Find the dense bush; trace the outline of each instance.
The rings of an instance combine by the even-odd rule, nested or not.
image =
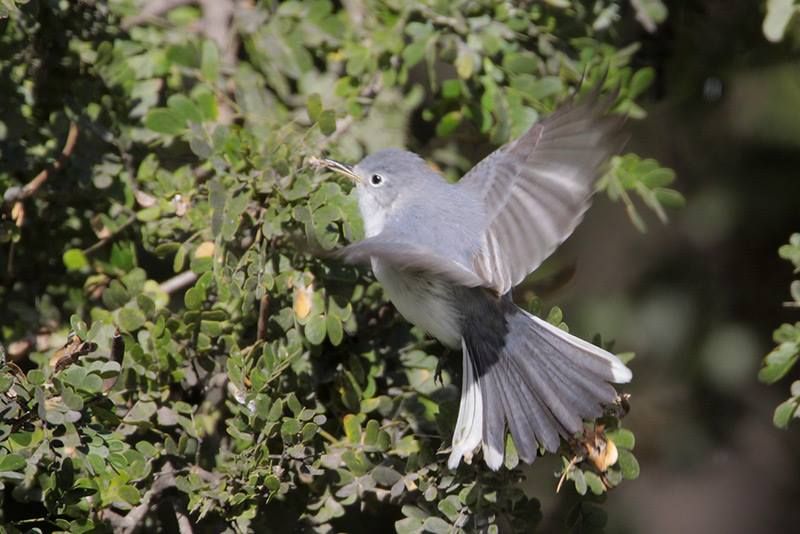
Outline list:
[[[156,529],[378,531],[392,525],[400,532],[528,529],[539,520],[539,504],[516,484],[524,478],[509,438],[505,469],[493,474],[478,462],[448,472],[441,449],[448,447],[458,404],[458,359],[447,359],[441,385],[433,379],[442,348],[397,316],[368,272],[321,259],[313,250],[330,249],[360,237],[363,229],[348,185],[308,167],[308,157],[329,154],[350,162],[384,146],[409,146],[455,179],[495,146],[516,136],[575,91],[606,76],[605,87],[620,89],[615,111],[637,118],[645,113],[635,102],[653,79],[653,70],[630,67],[638,46],[615,44],[612,29],[627,6],[614,2],[455,2],[287,2],[53,2],[32,0],[27,3],[2,2],[0,29],[0,151],[0,190],[5,191],[0,224],[0,331],[4,362],[0,377],[0,478],[4,503],[2,517],[10,530],[131,531],[143,526]],[[598,494],[638,474],[633,434],[619,425],[626,408],[622,405],[563,448],[562,474],[580,494]],[[644,227],[632,195],[665,219],[664,208],[682,203],[680,195],[667,187],[675,176],[655,162],[630,154],[616,158],[598,188],[622,202],[636,226]],[[571,524],[584,530],[603,526],[603,511],[580,499],[570,515]],[[640,21],[652,26],[665,15],[660,2],[636,2]],[[518,295],[533,312],[544,313],[528,286]],[[612,466],[598,450],[611,447],[614,443],[620,460]],[[557,308],[545,313],[549,321],[566,328]]]

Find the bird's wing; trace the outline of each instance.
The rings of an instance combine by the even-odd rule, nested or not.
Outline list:
[[[534,126],[518,139],[501,147],[480,162],[457,184],[481,200],[487,219],[481,238],[480,249],[470,269],[484,280],[484,285],[504,294],[520,282],[546,259],[574,230],[587,208],[601,165],[622,146],[619,132],[623,117],[606,115],[616,99],[616,95],[600,98],[600,85],[580,101],[574,99]]]
[[[485,285],[484,280],[467,267],[457,261],[445,257],[431,248],[411,243],[404,239],[389,232],[385,232],[349,245],[334,252],[333,256],[350,263],[364,263],[368,264],[373,257],[387,262],[397,269],[404,271],[414,271],[436,276],[447,280],[455,284],[470,287],[475,287]]]

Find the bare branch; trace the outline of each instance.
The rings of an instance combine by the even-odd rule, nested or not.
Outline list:
[[[195,282],[198,278],[197,274],[191,271],[185,271],[165,281],[160,284],[160,289],[169,294],[171,294]]]
[[[10,203],[28,198],[34,194],[47,180],[51,174],[63,168],[66,162],[73,152],[78,139],[79,129],[76,123],[71,122],[65,144],[57,160],[50,166],[39,173],[31,180],[14,194],[7,191],[4,199],[6,203]]]
[[[267,323],[269,316],[269,297],[266,293],[261,299],[259,309],[257,329],[257,339],[262,340],[266,340],[266,333]]]
[[[112,234],[107,236],[88,247],[82,251],[87,256],[102,248],[115,239],[126,229],[133,224],[137,220],[135,216],[131,215],[127,221],[117,228],[117,230]]]

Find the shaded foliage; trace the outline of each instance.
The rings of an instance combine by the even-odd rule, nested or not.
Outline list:
[[[399,532],[528,529],[541,518],[537,500],[523,492],[514,443],[507,439],[506,468],[494,474],[478,462],[449,473],[444,463],[458,405],[457,370],[445,371],[441,385],[434,380],[440,348],[394,313],[369,273],[323,260],[301,243],[328,250],[363,235],[352,190],[307,166],[308,158],[327,152],[351,162],[384,145],[410,145],[455,178],[494,146],[516,136],[574,92],[607,74],[606,87],[620,89],[616,112],[645,116],[635,100],[652,81],[652,71],[629,66],[637,45],[617,47],[609,33],[620,6],[559,2],[518,6],[490,1],[434,5],[422,2],[346,3],[348,10],[329,1],[235,4],[219,21],[204,2],[156,12],[133,0],[107,2],[28,2],[0,25],[0,86],[5,104],[0,112],[0,189],[5,191],[0,232],[0,325],[4,360],[0,378],[0,477],[4,501],[3,520],[13,529],[36,527],[74,532],[142,527],[173,531],[186,521],[211,530],[364,530],[394,526]],[[639,473],[632,433],[621,427],[622,405],[564,445],[562,474],[580,494],[598,495]],[[683,199],[669,188],[672,172],[631,154],[616,159],[598,189],[623,200],[634,223],[644,226],[627,192],[633,191],[660,216]],[[603,527],[603,510],[581,501],[570,515],[571,525],[584,530]],[[547,319],[566,329],[557,307]],[[542,314],[535,299],[527,307]]]

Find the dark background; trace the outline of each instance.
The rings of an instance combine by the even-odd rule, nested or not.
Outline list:
[[[783,432],[772,425],[772,410],[785,398],[796,371],[771,388],[759,383],[756,376],[762,357],[773,348],[772,332],[780,323],[800,321],[800,311],[782,306],[788,297],[793,267],[776,252],[800,226],[800,61],[790,35],[780,44],[770,44],[762,34],[763,2],[719,1],[671,2],[668,21],[651,36],[631,25],[632,39],[643,42],[637,61],[655,68],[658,76],[644,104],[649,116],[630,125],[630,149],[643,157],[653,157],[677,172],[676,187],[687,196],[687,208],[670,212],[671,222],[665,227],[647,212],[648,234],[644,239],[631,225],[621,207],[601,198],[555,261],[577,269],[571,282],[547,297],[547,303],[562,306],[572,330],[587,338],[597,332],[616,341],[616,350],[635,350],[634,383],[630,388],[632,410],[625,422],[637,435],[636,454],[643,468],[640,478],[608,494],[609,531],[654,533],[731,533],[790,532],[799,520],[798,427]],[[534,471],[538,483],[550,485],[553,468]],[[543,501],[546,519],[559,503],[559,498]]]

